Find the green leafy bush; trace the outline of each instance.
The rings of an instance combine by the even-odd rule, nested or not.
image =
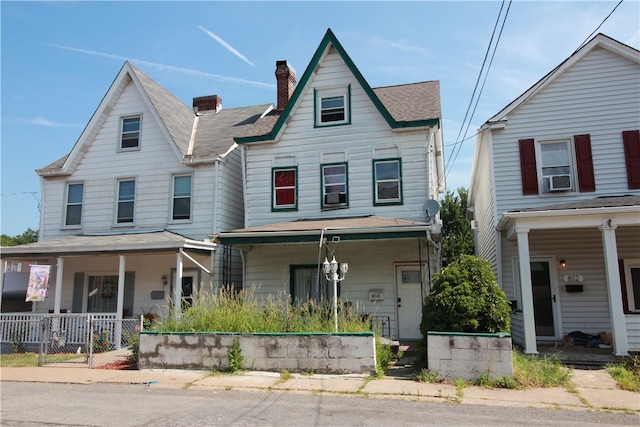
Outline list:
[[[495,277],[488,262],[476,256],[464,255],[454,262],[450,264],[434,277],[434,285],[424,302],[421,329],[422,334],[426,337],[428,331],[478,333],[493,333],[510,331],[510,306],[505,294],[499,287]]]

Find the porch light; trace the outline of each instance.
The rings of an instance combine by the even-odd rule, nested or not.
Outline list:
[[[560,259],[560,266],[564,268],[566,267],[566,262],[563,258],[561,261]]]
[[[161,280],[163,287],[166,287],[168,283],[168,279],[166,274],[164,274],[161,276]]]
[[[333,304],[334,326],[335,332],[338,332],[337,299],[337,282],[344,280],[345,277],[348,270],[348,264],[346,263],[338,264],[334,256],[331,262],[329,263],[326,257],[322,265],[323,271],[327,280],[332,282],[333,288]],[[337,272],[340,271],[340,274]]]

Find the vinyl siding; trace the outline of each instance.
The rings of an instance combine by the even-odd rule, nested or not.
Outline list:
[[[421,207],[429,197],[428,175],[428,154],[426,146],[426,131],[392,132],[384,120],[337,53],[329,53],[305,92],[299,99],[279,141],[274,144],[248,145],[246,155],[247,227],[293,220],[304,217],[329,217],[336,216],[375,215],[425,221]],[[375,149],[392,147],[402,160],[403,205],[373,206],[372,160],[375,156]],[[314,88],[333,87],[345,87],[351,84],[351,125],[314,128]],[[295,164],[276,164],[280,166],[298,166],[298,210],[291,212],[271,212],[271,170],[280,156],[295,156]],[[332,163],[337,158],[341,158],[348,163],[348,208],[321,211],[321,186],[320,163]],[[438,198],[434,193],[430,198]]]
[[[493,129],[493,140],[498,216],[508,210],[577,201],[602,195],[625,194],[640,194],[640,190],[627,190],[626,173],[621,131],[640,128],[640,118],[638,102],[640,98],[640,81],[638,77],[638,64],[603,49],[596,48],[548,86],[509,115],[506,130]],[[596,185],[596,192],[574,192],[540,196],[522,196],[518,147],[517,140],[524,138],[543,140],[572,137],[578,134],[590,134]]]

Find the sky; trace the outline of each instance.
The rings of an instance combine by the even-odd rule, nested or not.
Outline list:
[[[223,109],[276,102],[275,61],[287,60],[301,77],[325,33],[330,27],[371,88],[439,79],[448,191],[469,186],[476,131],[481,125],[563,61],[594,34],[603,33],[638,50],[640,46],[640,0],[609,1],[420,1],[402,2],[364,1],[289,1],[103,2],[16,2],[0,1],[1,105],[0,131],[1,143],[1,210],[0,233],[14,236],[39,227],[40,178],[35,172],[69,153],[127,59],[190,107],[194,97],[216,94],[222,98]]]

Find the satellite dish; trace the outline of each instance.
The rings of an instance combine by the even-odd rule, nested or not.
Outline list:
[[[422,208],[422,210],[425,215],[427,222],[430,223],[435,216],[439,212],[440,206],[438,201],[433,199],[428,199],[425,203]]]

